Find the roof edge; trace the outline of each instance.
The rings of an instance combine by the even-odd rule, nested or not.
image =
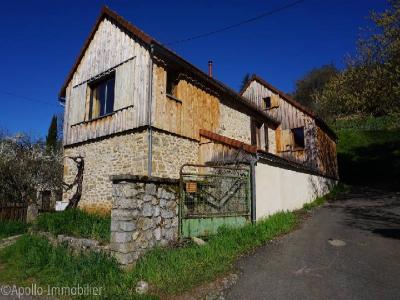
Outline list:
[[[101,10],[99,15],[94,25],[78,55],[61,88],[58,95],[61,100],[65,97],[66,89],[69,83],[72,79],[73,75],[77,69],[98,28],[101,22],[106,18],[108,18],[113,21],[132,34],[145,44],[150,45],[154,39],[116,13],[115,11],[111,10],[108,6],[104,5]]]

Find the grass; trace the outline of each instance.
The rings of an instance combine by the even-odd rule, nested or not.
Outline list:
[[[365,131],[365,128],[374,128],[368,124],[372,122],[369,118],[364,125],[357,119],[350,127],[351,121],[347,120],[347,125],[341,127],[336,131],[339,139],[337,147],[340,177],[345,183],[356,185],[364,185],[391,190],[400,190],[400,128],[387,121],[388,116],[381,118],[375,118],[376,125],[374,130],[369,129]]]
[[[111,217],[93,214],[88,213],[78,209],[73,210],[66,210],[61,212],[51,213],[46,213],[39,215],[34,227],[37,230],[50,232],[55,235],[61,234],[78,237],[94,239],[104,243],[108,243],[110,239],[110,229]]]
[[[177,294],[186,291],[199,284],[212,280],[218,276],[225,273],[231,269],[234,262],[240,256],[263,244],[267,241],[288,232],[294,228],[297,223],[297,216],[292,212],[281,212],[267,218],[259,222],[255,225],[248,224],[240,228],[221,228],[218,234],[211,236],[206,245],[202,246],[193,245],[186,247],[172,250],[166,249],[156,249],[148,253],[143,259],[139,261],[135,268],[129,275],[133,282],[142,279],[149,281],[156,289],[159,294]]]
[[[330,200],[335,198],[339,193],[343,193],[349,189],[349,186],[346,185],[342,183],[339,183],[332,189],[330,193],[318,198],[313,201],[309,203],[305,203],[302,208],[306,211],[309,211],[324,204],[326,202]]]
[[[233,264],[238,257],[263,244],[267,241],[292,230],[297,225],[297,215],[292,212],[281,212],[267,218],[254,225],[249,224],[239,228],[221,228],[217,234],[210,237],[206,245],[202,246],[190,244],[180,248],[156,248],[146,254],[137,264],[134,269],[128,272],[121,271],[114,260],[102,254],[92,253],[75,256],[71,255],[66,247],[53,247],[43,238],[29,235],[25,235],[13,245],[0,252],[0,262],[6,266],[0,273],[0,282],[11,282],[19,284],[29,284],[33,279],[41,285],[73,286],[79,284],[89,284],[93,286],[103,287],[103,298],[112,299],[136,299],[137,295],[131,294],[138,280],[144,280],[150,283],[153,292],[160,295],[171,294],[177,294],[189,290],[195,286],[212,280],[232,269]]]
[[[65,246],[54,247],[44,238],[32,235],[24,235],[14,244],[0,252],[0,262],[7,265],[0,273],[0,282],[7,282],[24,286],[29,286],[34,282],[47,288],[47,285],[58,287],[66,286],[71,287],[79,285],[84,287],[88,284],[92,287],[101,288],[101,299],[132,299],[145,298],[149,299],[152,297],[141,297],[130,294],[131,286],[127,286],[126,274],[119,269],[118,265],[114,260],[103,254],[95,253],[82,254],[78,256],[73,256]],[[86,299],[99,298],[94,297],[81,297]]]
[[[29,224],[23,222],[13,221],[0,221],[0,239],[1,239],[15,235],[22,234],[26,232],[29,226]]]

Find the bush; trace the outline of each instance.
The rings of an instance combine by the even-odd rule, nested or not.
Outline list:
[[[78,209],[73,209],[60,212],[52,213],[46,213],[39,215],[35,225],[35,230],[46,231],[56,235],[63,234],[78,237],[94,239],[104,243],[109,242],[110,236],[111,216],[104,216],[88,213]]]
[[[17,221],[0,221],[0,239],[11,236],[21,234],[26,232],[29,226],[29,224]]]

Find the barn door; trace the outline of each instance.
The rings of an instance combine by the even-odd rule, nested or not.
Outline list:
[[[251,221],[251,193],[250,174],[249,169],[245,168],[215,166],[195,165],[187,164],[182,167],[180,175],[180,206],[179,204],[180,233],[182,237],[201,236],[212,234],[217,232],[218,227],[224,225],[237,227]]]

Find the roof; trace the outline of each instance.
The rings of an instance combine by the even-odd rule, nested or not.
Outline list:
[[[306,107],[298,102],[292,97],[281,91],[268,82],[263,79],[255,74],[254,73],[250,79],[249,79],[240,92],[240,95],[243,96],[243,94],[247,89],[251,83],[251,82],[255,81],[266,87],[281,97],[286,101],[298,109],[314,119],[319,126],[328,134],[336,140],[337,136],[331,128],[313,111],[307,107]]]
[[[129,22],[106,6],[103,6],[99,16],[93,28],[85,42],[72,68],[68,74],[66,79],[63,84],[59,93],[59,98],[64,98],[66,93],[66,89],[81,61],[101,22],[106,18],[114,22],[129,33],[131,34],[142,43],[150,48],[153,47],[157,52],[168,56],[176,62],[216,89],[237,100],[236,104],[239,104],[244,106],[252,112],[257,114],[268,120],[271,124],[276,126],[280,124],[279,122],[268,115],[241,95],[221,82],[211,77],[207,74],[181,57],[158,41],[141,30]]]

